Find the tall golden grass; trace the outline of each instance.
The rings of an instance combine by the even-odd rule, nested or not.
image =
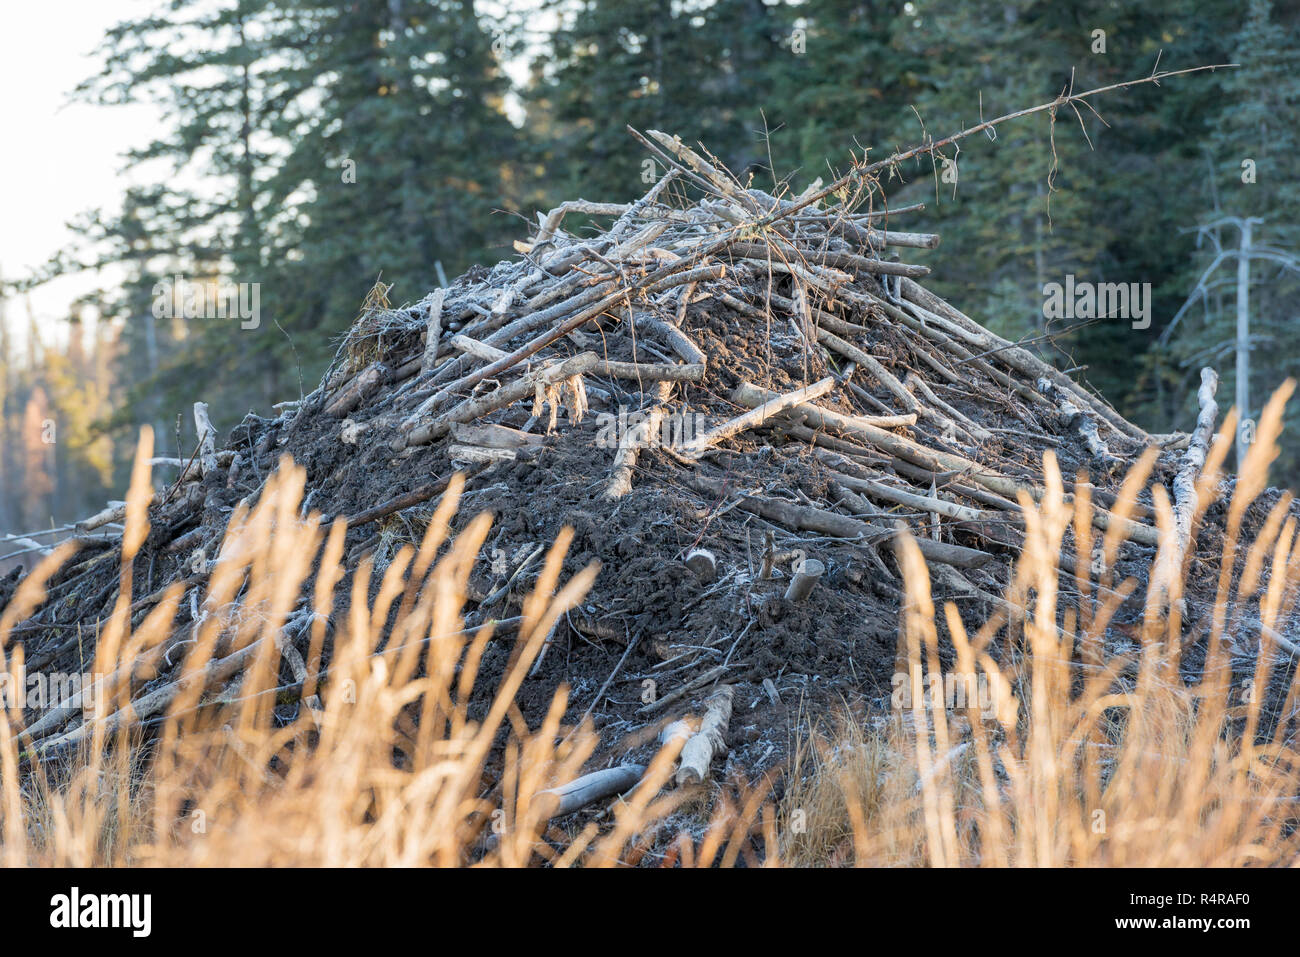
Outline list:
[[[143,435],[130,488],[117,605],[95,638],[93,673],[108,676],[83,720],[51,747],[24,739],[21,700],[11,699],[0,727],[0,863],[5,866],[260,865],[612,866],[654,862],[685,865],[1238,865],[1295,863],[1299,780],[1289,720],[1297,705],[1293,680],[1270,736],[1259,733],[1279,623],[1289,620],[1300,584],[1300,541],[1285,498],[1251,541],[1241,540],[1242,519],[1274,459],[1287,386],[1268,405],[1232,498],[1204,668],[1194,683],[1183,678],[1182,575],[1151,594],[1134,651],[1104,652],[1107,626],[1136,584],[1089,574],[1095,544],[1086,485],[1071,501],[1050,454],[1042,500],[1022,499],[1028,536],[1002,609],[971,634],[952,605],[934,608],[925,561],[909,539],[899,547],[907,585],[898,652],[900,674],[941,675],[941,620],[954,673],[988,689],[990,698],[956,707],[923,694],[884,716],[825,716],[805,724],[776,804],[761,787],[735,793],[721,787],[687,807],[667,786],[680,742],[665,747],[650,764],[645,782],[598,821],[562,831],[544,818],[537,792],[576,777],[598,743],[591,726],[564,727],[567,689],[559,688],[542,723],[529,728],[514,699],[558,617],[582,599],[599,570],[592,566],[560,581],[570,531],[560,534],[522,611],[517,638],[497,637],[490,623],[467,631],[462,615],[467,581],[492,522],[482,514],[451,535],[463,482],[452,482],[418,546],[405,545],[381,571],[365,558],[342,596],[344,527],[299,514],[306,474],[286,459],[253,506],[236,509],[203,593],[198,623],[181,643],[173,624],[186,587],[177,582],[138,627],[130,627],[131,564],[148,532],[150,434]],[[0,664],[21,688],[23,654],[10,632],[44,600],[46,583],[71,554],[61,547],[34,569],[0,618]],[[1234,686],[1229,658],[1245,604],[1253,598],[1265,628],[1252,685]],[[489,642],[510,640],[514,650],[484,714],[468,707]],[[282,628],[291,619],[310,628],[302,681],[281,687]],[[1201,479],[1202,503],[1214,496],[1235,424],[1228,417]],[[1062,600],[1057,559],[1070,531],[1083,601]],[[1154,464],[1150,453],[1135,465],[1112,512],[1128,518]],[[1158,524],[1173,543],[1171,504],[1156,486]],[[1122,533],[1108,530],[1099,545],[1112,569]],[[665,829],[673,811],[685,813],[694,826],[674,836]],[[298,718],[281,727],[275,708],[299,701]],[[163,656],[182,662],[169,679],[155,670]],[[314,574],[310,603],[300,608],[299,593]]]
[[[1051,453],[1045,458],[1046,493],[1038,503],[1021,495],[1028,536],[1003,608],[971,636],[951,603],[941,610],[955,656],[948,673],[991,692],[983,702],[968,695],[962,709],[938,694],[911,695],[910,706],[873,733],[846,719],[806,737],[783,810],[783,858],[789,862],[953,866],[1228,866],[1296,864],[1300,785],[1295,742],[1296,680],[1288,675],[1282,702],[1267,690],[1276,663],[1288,661],[1277,626],[1291,619],[1300,585],[1300,546],[1289,494],[1282,497],[1251,541],[1241,539],[1245,510],[1264,488],[1268,466],[1276,457],[1282,410],[1293,386],[1289,382],[1270,401],[1228,506],[1225,537],[1202,669],[1194,682],[1179,675],[1185,644],[1181,612],[1185,574],[1173,575],[1167,590],[1151,587],[1133,651],[1106,654],[1106,629],[1136,584],[1110,580],[1122,534],[1112,525],[1101,541],[1105,570],[1094,583],[1092,509],[1085,484],[1070,503]],[[900,550],[908,588],[898,654],[900,674],[942,674],[938,620],[921,551],[908,539]],[[1201,510],[1215,497],[1236,426],[1230,414],[1213,446],[1198,487]],[[1058,562],[1067,529],[1074,537],[1079,605],[1060,601]],[[1153,570],[1166,558],[1176,561],[1171,504],[1161,485],[1152,491],[1162,540]],[[1127,519],[1155,461],[1149,452],[1129,472],[1114,512]],[[1238,646],[1239,625],[1255,598],[1264,636],[1258,649]],[[1254,673],[1244,685],[1233,685],[1233,649],[1254,653]],[[1006,651],[995,661],[990,642],[1001,630]],[[1272,734],[1261,735],[1262,708],[1271,707]]]

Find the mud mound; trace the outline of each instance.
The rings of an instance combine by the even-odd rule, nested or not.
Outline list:
[[[1141,583],[1115,619],[1114,642],[1137,620],[1158,540],[1149,493],[1129,519],[1111,513],[1124,472],[1148,446],[1160,449],[1152,480],[1167,483],[1181,516],[1209,431],[1151,437],[1092,392],[1021,347],[995,336],[920,284],[928,268],[899,261],[897,252],[922,255],[939,237],[895,230],[907,210],[890,210],[870,183],[835,198],[812,192],[785,200],[741,185],[707,158],[667,136],[651,134],[669,172],[634,204],[568,203],[543,216],[515,259],[472,271],[413,305],[394,308],[377,286],[318,389],[267,418],[249,414],[219,449],[202,408],[195,413],[204,442],[176,481],[158,490],[149,539],[137,560],[132,613],[138,621],[170,582],[184,579],[197,591],[217,554],[227,518],[240,499],[253,500],[281,456],[289,455],[308,470],[307,508],[347,519],[350,562],[369,556],[380,566],[420,535],[451,474],[469,473],[458,523],[489,509],[496,520],[472,579],[469,625],[491,618],[509,622],[539,571],[541,550],[567,525],[575,530],[565,572],[599,561],[603,570],[580,610],[562,620],[518,703],[531,721],[563,681],[571,686],[569,721],[590,713],[610,755],[641,757],[653,746],[652,728],[726,684],[735,690],[727,740],[731,761],[751,776],[782,761],[796,711],[846,701],[868,708],[888,708],[903,584],[893,546],[902,527],[915,536],[931,569],[937,599],[951,599],[972,627],[996,610],[1025,536],[1018,494],[1042,495],[1044,453],[1053,453],[1067,478],[1086,471],[1099,529],[1120,526],[1126,543],[1114,568],[1082,570]],[[123,511],[112,507],[83,525],[87,547],[52,582],[50,599],[18,630],[31,668],[69,668],[117,596],[112,527]],[[505,668],[509,642],[495,642],[481,668],[486,679]],[[1077,570],[1072,545],[1061,554],[1064,590]],[[1211,522],[1198,546],[1209,554],[1221,535]],[[185,628],[192,604],[185,601],[175,627]],[[1214,423],[1212,384],[1202,403]]]

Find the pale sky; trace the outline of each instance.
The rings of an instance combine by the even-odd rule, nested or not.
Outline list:
[[[64,225],[83,211],[97,207],[116,208],[128,181],[123,178],[121,154],[131,146],[147,143],[156,128],[156,112],[149,106],[98,107],[68,103],[70,90],[98,69],[93,53],[107,28],[119,20],[152,9],[154,0],[44,0],[40,4],[7,0],[0,7],[0,189],[0,270],[6,278],[23,275],[41,264],[74,238]],[[97,284],[92,274],[56,282],[33,292],[31,298],[43,338],[58,335],[57,321],[66,315],[68,302]],[[21,335],[27,324],[24,303],[11,301],[8,307],[11,329]]]

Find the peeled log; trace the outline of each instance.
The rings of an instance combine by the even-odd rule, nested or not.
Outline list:
[[[786,501],[741,493],[742,497],[738,507],[791,529],[809,531],[838,538],[865,540],[868,544],[893,538],[897,534],[895,530],[810,506],[796,505]],[[987,563],[994,556],[984,551],[927,539],[920,539],[917,543],[927,561],[936,561],[962,568],[975,568]],[[724,482],[697,475],[690,480],[696,487],[710,494],[721,495],[724,490]]]
[[[356,375],[351,382],[329,401],[325,408],[325,414],[332,417],[341,418],[357,408],[380,388],[389,378],[389,370],[383,363],[375,362]]]
[[[465,444],[498,449],[517,449],[527,447],[540,447],[545,440],[542,436],[495,424],[473,424],[454,422],[450,428],[451,437],[456,441]]]
[[[641,423],[626,432],[620,441],[604,494],[606,499],[615,499],[630,492],[632,479],[641,450],[652,444],[659,435],[662,421],[666,412],[665,405],[671,393],[673,383],[666,381],[659,381],[654,388],[655,403]]]
[[[126,514],[126,502],[112,502],[104,509],[88,518],[76,523],[76,530],[81,533],[97,529],[107,524],[124,522]]]
[[[827,428],[862,440],[913,465],[934,471],[951,471],[963,473],[970,480],[998,494],[1013,497],[1021,490],[1037,501],[1044,495],[1042,487],[1013,480],[969,459],[937,449],[930,449],[904,436],[895,434],[874,426],[860,417],[852,417],[821,408],[810,403],[801,403],[792,410],[804,415],[808,426],[814,429]],[[1128,537],[1141,544],[1155,546],[1159,544],[1157,529],[1128,519],[1122,519],[1098,507],[1093,514],[1093,524],[1104,529],[1109,528],[1112,522],[1119,522]],[[756,406],[775,397],[775,393],[742,382],[732,394],[732,400],[742,404]]]
[[[1199,412],[1197,422],[1173,483],[1174,540],[1171,548],[1162,551],[1159,564],[1153,578],[1166,593],[1170,591],[1177,576],[1181,574],[1184,559],[1190,542],[1192,521],[1199,508],[1197,484],[1208,454],[1209,445],[1217,417],[1218,407],[1215,397],[1218,381],[1217,373],[1210,367],[1201,370],[1201,383],[1198,393]]]
[[[634,786],[641,778],[646,768],[640,765],[622,765],[584,775],[562,786],[538,792],[534,798],[534,803],[548,819],[564,815],[580,809],[606,797],[624,792]]]
[[[208,405],[204,402],[195,402],[193,406],[193,415],[196,428],[199,438],[199,449],[198,458],[200,465],[200,474],[205,477],[217,468],[217,460],[215,444],[216,436],[216,431],[211,422],[208,413]]]
[[[701,434],[682,447],[683,454],[696,456],[721,441],[747,430],[761,425],[774,416],[810,399],[821,397],[833,389],[836,380],[829,376],[812,384],[767,400],[743,414],[720,424]],[[754,388],[742,382],[740,388]]]
[[[1106,475],[1112,474],[1123,466],[1121,460],[1111,452],[1100,436],[1096,423],[1090,414],[1076,405],[1063,395],[1063,391],[1045,377],[1041,377],[1035,382],[1040,392],[1056,405],[1060,419],[1068,427],[1073,427],[1082,438],[1093,459],[1102,469]]]
[[[446,293],[446,289],[438,288],[430,299],[425,338],[425,348],[420,365],[421,373],[427,373],[436,367],[439,349],[439,341],[442,329],[442,311]]]
[[[808,559],[801,562],[797,568],[784,596],[789,601],[800,602],[805,600],[824,573],[825,567],[821,561],[814,559]]]
[[[725,748],[725,737],[732,709],[733,688],[727,685],[719,688],[706,702],[706,712],[699,729],[684,745],[679,758],[679,766],[674,781],[679,787],[704,781],[714,756]]]
[[[693,549],[684,560],[684,564],[694,572],[702,582],[707,583],[713,581],[716,577],[717,560],[715,555],[707,549]]]

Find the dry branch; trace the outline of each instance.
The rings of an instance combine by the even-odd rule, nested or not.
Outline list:
[[[805,559],[798,564],[784,597],[787,601],[801,602],[807,599],[814,587],[824,574],[825,566],[821,561],[814,559]]]
[[[873,544],[891,539],[897,534],[894,530],[814,507],[798,505],[762,496],[742,493],[739,507],[796,531],[810,531],[829,536]],[[992,555],[979,550],[925,539],[918,542],[926,559],[965,568],[979,567],[991,560]],[[717,495],[723,493],[723,483],[696,475],[692,481],[701,490]]]
[[[646,769],[640,765],[621,765],[584,775],[564,785],[538,792],[534,799],[536,809],[546,818],[555,818],[577,811],[607,797],[625,792],[639,782]]]
[[[199,438],[199,447],[198,460],[200,464],[200,475],[206,477],[217,469],[216,440],[216,431],[212,424],[208,415],[208,405],[203,402],[195,402],[193,406],[193,416],[197,434]]]
[[[1200,511],[1199,479],[1205,464],[1218,413],[1218,405],[1215,398],[1218,382],[1217,373],[1211,367],[1201,369],[1201,382],[1198,392],[1199,411],[1196,425],[1173,482],[1174,501],[1173,506],[1174,532],[1173,542],[1162,551],[1159,567],[1154,570],[1152,577],[1154,584],[1168,592],[1182,571],[1191,537],[1193,520]]]
[[[977,462],[941,450],[929,449],[912,440],[889,432],[857,419],[853,419],[807,404],[801,404],[794,409],[808,416],[808,423],[817,428],[829,427],[863,439],[878,448],[917,466],[937,472],[950,471],[962,473],[970,480],[999,494],[1011,497],[1023,493],[1038,501],[1044,493],[1043,489],[1030,483],[1020,482],[1002,475]],[[1154,546],[1158,544],[1158,533],[1154,528],[1126,519],[1121,519],[1098,507],[1094,512],[1094,523],[1104,529],[1118,521],[1127,536],[1142,544]],[[738,389],[732,397],[741,403],[757,405],[769,400],[773,393],[752,386],[744,390]]]
[[[725,738],[732,710],[733,687],[725,684],[712,694],[705,703],[706,710],[698,731],[687,740],[680,753],[678,769],[675,776],[675,782],[678,787],[704,782],[714,757],[725,749]]]
[[[641,423],[626,432],[620,441],[604,494],[606,500],[620,498],[631,490],[632,476],[642,450],[656,441],[661,429],[665,408],[672,386],[670,382],[662,381],[656,384],[655,403]]]
[[[715,426],[682,447],[682,453],[689,456],[697,456],[714,445],[743,431],[760,426],[774,416],[804,402],[827,394],[835,385],[835,379],[828,377],[812,384],[771,399],[753,408],[748,412]],[[742,383],[740,388],[746,387],[747,383]]]

